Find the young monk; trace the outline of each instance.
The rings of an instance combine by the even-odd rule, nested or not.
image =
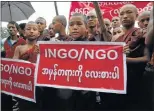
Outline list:
[[[113,17],[111,23],[112,21],[112,27],[113,29],[119,27],[120,27],[121,23],[120,25],[120,18],[116,16]]]
[[[36,23],[31,21],[32,22],[28,22],[25,27],[25,36],[27,40],[27,44],[18,46],[17,48],[16,46],[15,53],[13,59],[20,59],[28,61],[34,63],[36,63],[37,57],[38,52],[39,54],[38,46],[36,45],[37,39],[38,38],[40,34],[38,29],[39,29],[37,24]],[[36,90],[37,94],[36,92],[36,99],[37,103],[33,103],[25,100],[19,99],[19,103],[20,109],[21,111],[34,110],[39,110],[41,108],[41,104],[40,100],[41,102],[40,96],[41,98],[42,89],[39,89],[37,86]]]
[[[38,29],[40,33],[40,35],[37,40],[38,41],[49,41],[50,40],[50,36],[48,34],[44,34],[44,33],[46,26],[46,22],[45,18],[41,17],[38,17],[35,21],[36,24],[37,22],[38,26],[39,29]]]
[[[69,22],[69,32],[71,37],[73,41],[86,41],[89,39],[85,36],[87,36],[86,32],[87,28],[87,21],[84,15],[77,13],[76,13],[72,15]]]
[[[66,18],[64,15],[57,15],[59,16],[55,16],[52,21],[53,29],[53,30],[55,34],[58,33],[59,35],[56,39],[60,40],[61,41],[66,41],[64,40],[68,39],[68,37],[65,30],[66,28],[67,23]]]
[[[124,35],[119,37],[116,41],[120,42],[124,42],[128,45],[127,46],[129,53],[127,56],[127,94],[125,95],[121,98],[121,103],[119,100],[119,108],[124,108],[136,109],[140,108],[141,92],[140,90],[141,86],[140,87],[141,82],[141,78],[143,75],[144,70],[146,62],[148,61],[147,50],[145,46],[144,41],[143,33],[141,33],[140,29],[134,27],[135,21],[136,20],[138,15],[136,6],[135,6],[131,4],[126,4],[120,8],[120,13],[119,17],[123,27]],[[117,97],[117,99],[119,98],[121,97]]]
[[[104,18],[104,23],[106,27],[107,31],[109,31],[110,33],[111,29],[111,22],[108,18]]]
[[[38,27],[36,23],[30,22],[27,24],[26,23],[25,32],[25,36],[27,40],[27,44],[18,46],[15,50],[15,53],[13,59],[21,59],[32,62],[32,63],[36,63],[37,56],[38,46],[36,44],[38,36],[39,38],[40,33],[38,31]]]
[[[48,28],[49,34],[51,38],[55,37],[55,33],[53,29],[53,24],[51,23]]]
[[[140,13],[138,17],[138,24],[140,28],[147,28],[149,22],[150,16],[150,11],[145,11],[141,13]]]
[[[81,14],[77,13],[75,13],[75,14],[71,16],[69,23],[69,32],[72,39],[72,41],[90,41],[87,37],[86,31],[87,29],[87,21],[85,16]],[[74,109],[79,110],[90,110],[94,109],[95,104],[96,100],[96,92],[88,91],[75,91],[75,89],[73,92],[73,96],[72,97],[75,103],[74,104]]]
[[[146,33],[147,35],[147,27],[149,23],[150,15],[150,11],[146,11],[142,12],[140,15],[139,13],[138,20],[138,26],[143,30],[141,30],[144,35],[144,37],[147,37]]]
[[[123,29],[121,27],[117,27],[113,29],[113,35],[112,33],[113,36],[111,40],[112,42],[116,40],[117,39],[119,39],[117,38],[123,35],[124,35]]]

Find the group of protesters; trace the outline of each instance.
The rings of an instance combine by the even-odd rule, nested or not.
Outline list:
[[[154,79],[154,47],[153,14],[153,10],[143,12],[139,14],[135,5],[131,4],[127,4],[122,6],[119,10],[119,15],[114,17],[110,20],[102,17],[104,27],[100,22],[97,11],[93,10],[89,11],[86,16],[85,16],[80,13],[74,13],[70,18],[68,24],[66,18],[66,17],[62,15],[58,15],[53,18],[52,22],[46,30],[46,22],[45,18],[41,17],[38,18],[34,21],[30,21],[27,23],[18,25],[16,22],[12,21],[8,22],[7,28],[8,28],[10,35],[4,42],[4,51],[0,54],[5,58],[20,59],[34,63],[36,63],[37,57],[38,52],[39,54],[39,48],[37,45],[37,41],[87,41],[118,42],[125,42],[126,44],[123,49],[126,55],[127,71],[127,93],[125,94],[101,93],[103,92],[86,91],[66,89],[55,88],[47,87],[36,87],[36,103],[31,102],[8,95],[2,94],[2,110],[11,110],[16,109],[21,111],[40,110],[46,111],[47,110],[109,110],[113,110],[120,109],[118,110],[139,109],[152,109],[152,106],[154,106],[154,98],[152,93],[154,93],[153,83]],[[138,21],[139,28],[135,28],[135,22]],[[67,23],[68,25],[69,32],[67,35],[66,30]],[[55,37],[56,33],[59,36]]]

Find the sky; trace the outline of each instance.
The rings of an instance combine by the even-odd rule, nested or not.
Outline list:
[[[54,2],[31,2],[32,5],[36,12],[31,15],[28,20],[24,20],[16,22],[20,24],[21,23],[27,23],[29,21],[34,21],[39,17],[43,17],[45,18],[47,22],[47,26],[51,23],[54,16],[56,16],[55,8],[54,6]],[[70,7],[71,2],[57,2],[57,6],[59,15],[65,15],[66,19],[67,18],[69,17],[69,13]],[[7,22],[2,22],[2,27],[6,27],[7,26]]]

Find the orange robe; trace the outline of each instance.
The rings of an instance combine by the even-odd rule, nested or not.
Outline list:
[[[38,46],[34,45],[31,49],[27,50],[26,52],[21,55],[20,55],[19,59],[25,60],[33,63],[36,63],[37,59],[37,54],[36,50],[38,49]]]

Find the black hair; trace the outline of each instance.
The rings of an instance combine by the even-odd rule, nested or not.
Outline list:
[[[19,26],[23,31],[25,29],[26,23],[23,23],[19,24]]]
[[[12,24],[16,26],[16,27],[19,32],[19,28],[20,28],[18,24],[14,21],[10,21],[9,23],[8,21],[8,24]]]

